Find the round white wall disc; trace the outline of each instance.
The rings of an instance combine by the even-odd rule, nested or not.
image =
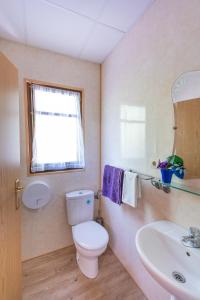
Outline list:
[[[28,208],[33,209],[38,209],[44,206],[50,201],[51,195],[49,186],[45,183],[41,181],[37,181],[29,184],[25,189],[22,196],[22,201],[24,205]]]

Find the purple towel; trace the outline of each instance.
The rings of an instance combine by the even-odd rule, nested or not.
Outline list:
[[[103,180],[103,187],[102,192],[103,196],[105,196],[111,199],[113,202],[118,204],[121,205],[122,201],[122,190],[123,182],[124,172],[122,169],[113,167],[109,165],[105,165],[104,169]]]

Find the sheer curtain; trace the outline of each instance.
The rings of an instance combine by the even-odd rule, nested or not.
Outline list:
[[[31,172],[37,172],[69,169],[84,168],[85,164],[84,159],[84,152],[83,133],[81,121],[81,96],[80,92],[73,91],[33,84],[31,86],[31,97],[32,101],[31,105],[32,109],[32,153]]]

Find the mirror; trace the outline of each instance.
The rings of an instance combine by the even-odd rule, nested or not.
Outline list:
[[[174,133],[174,153],[179,156],[183,158],[185,169],[186,167],[184,180],[180,183],[190,187],[199,188],[200,191],[200,71],[190,71],[182,74],[174,83],[172,87],[172,98],[174,110],[175,118]],[[174,175],[173,182],[177,180]]]

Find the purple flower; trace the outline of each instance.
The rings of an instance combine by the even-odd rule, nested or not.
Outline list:
[[[160,160],[159,160],[157,168],[161,168],[161,169],[169,167],[168,166],[168,162],[166,161],[161,162]]]

